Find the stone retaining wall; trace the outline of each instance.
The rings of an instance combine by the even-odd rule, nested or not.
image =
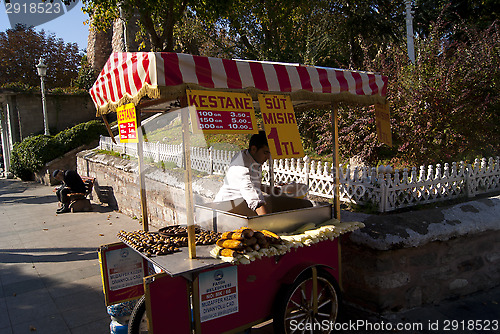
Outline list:
[[[500,195],[447,207],[385,215],[367,215],[342,212],[342,221],[363,221],[366,227],[342,238],[342,276],[345,300],[358,307],[378,313],[393,312],[429,304],[436,304],[443,300],[495,287],[500,280]],[[85,150],[77,155],[77,167],[80,175],[97,177],[96,187],[112,191],[110,205],[131,216],[141,217],[137,162]],[[185,218],[184,197],[182,173],[173,171],[165,172],[153,167],[148,167],[145,172],[146,176],[149,220],[154,227],[161,227],[171,223],[183,222]],[[197,202],[211,201],[222,180],[206,176],[198,178],[192,183]]]
[[[100,154],[93,151],[82,151],[77,156],[77,170],[80,175],[85,176],[95,177],[94,198],[130,216],[141,218],[142,214],[137,160],[129,160],[104,154]],[[149,224],[155,227],[161,227],[185,222],[185,199],[183,175],[183,171],[177,170],[170,170],[167,174],[157,167],[147,166],[144,171],[146,180],[146,192]],[[202,203],[209,201],[213,198],[218,185],[213,176],[206,178],[200,178],[194,181],[193,190],[196,203]]]
[[[499,285],[500,278],[500,195],[446,207],[384,215],[359,215],[344,213],[345,219],[359,220],[365,222],[365,228],[357,231],[342,239],[343,283],[347,301],[375,312],[392,312],[428,304],[437,304],[443,300],[467,295],[479,291],[484,291]]]
[[[463,296],[479,291],[487,290],[498,285],[500,281],[500,246],[498,242],[500,233],[484,232],[476,235],[457,238],[446,241],[435,241],[419,247],[380,251],[361,246],[348,241],[344,242],[342,250],[345,298],[349,302],[375,312],[393,312],[429,304],[437,304],[441,301],[449,298]]]

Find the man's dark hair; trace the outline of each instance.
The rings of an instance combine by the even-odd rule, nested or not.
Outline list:
[[[259,133],[257,134],[252,135],[249,142],[249,146],[248,149],[251,150],[249,149],[253,146],[256,146],[258,150],[259,149],[265,146],[268,146],[268,143],[265,131],[259,131]]]

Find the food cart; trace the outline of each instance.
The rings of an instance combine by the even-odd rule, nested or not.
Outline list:
[[[143,234],[149,231],[146,193],[142,157],[141,112],[170,112],[180,110],[182,122],[185,177],[185,226],[187,248],[164,255],[154,255],[134,243],[141,233],[129,237],[122,235],[122,242],[102,246],[99,252],[107,305],[141,297],[129,325],[129,333],[216,333],[239,332],[272,318],[276,332],[289,332],[291,325],[301,331],[313,328],[329,332],[337,316],[341,289],[340,235],[359,228],[362,223],[340,223],[339,179],[335,172],[335,202],[332,210],[327,206],[327,213],[308,230],[292,233],[309,220],[324,214],[325,207],[303,199],[294,199],[293,207],[255,219],[250,214],[208,205],[194,205],[189,145],[191,134],[188,128],[191,121],[193,129],[230,133],[251,133],[257,131],[255,121],[245,101],[259,101],[261,110],[266,93],[277,101],[287,101],[295,108],[325,107],[331,105],[334,140],[334,166],[338,164],[338,142],[337,103],[342,102],[386,106],[387,77],[372,73],[291,64],[221,59],[182,54],[149,52],[145,53],[113,53],[104,67],[90,92],[100,116],[116,111],[128,110],[122,118],[135,118],[135,138],[138,144]],[[211,216],[213,225],[207,227],[219,233],[233,230],[246,223],[254,229],[285,233],[276,244],[241,256],[227,257],[215,255],[213,245],[196,246],[196,223],[201,219],[198,213]],[[243,94],[239,104],[228,111],[234,118],[225,118],[219,113],[203,120],[198,112],[229,98],[231,94]],[[266,133],[280,153],[296,153],[297,147],[292,140],[284,141],[275,127]],[[288,113],[283,118],[267,116],[272,124],[293,123],[294,116]],[[151,232],[146,238],[155,239],[158,232]],[[135,114],[127,112],[133,107]]]

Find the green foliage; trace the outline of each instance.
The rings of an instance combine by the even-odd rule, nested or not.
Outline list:
[[[18,24],[15,28],[0,32],[0,86],[14,82],[18,82],[24,85],[35,87],[40,87],[40,78],[37,73],[36,65],[40,57],[44,58],[47,65],[47,74],[45,78],[46,86],[48,89],[56,87],[66,87],[70,86],[72,80],[77,77],[79,64],[82,55],[79,51],[76,43],[66,43],[60,38],[56,38],[55,34],[48,34],[43,30],[37,31],[32,27],[28,27]]]
[[[88,122],[79,124],[69,129],[60,132],[53,138],[64,148],[65,152],[69,151],[82,145],[88,144],[94,140],[98,139],[100,135],[107,135],[107,131],[105,125],[101,121],[93,120]]]
[[[73,83],[75,87],[86,91],[90,90],[94,83],[97,78],[97,73],[93,70],[88,61],[87,56],[83,56],[81,61],[81,65],[78,73],[78,77],[76,79]]]
[[[93,17],[91,23],[92,27],[101,31],[109,29],[113,20],[120,17],[120,11],[124,19],[136,21],[139,28],[136,38],[141,39],[143,48],[149,45],[152,51],[173,51],[175,48],[174,41],[176,37],[176,28],[185,17],[185,13],[189,8],[197,12],[199,16],[208,22],[214,20],[218,12],[226,10],[228,1],[226,0],[193,0],[189,1],[177,0],[149,0],[140,2],[129,0],[83,0],[83,11]]]
[[[54,159],[63,154],[64,154],[64,150],[53,137],[42,135],[35,136],[30,136],[26,138],[21,142],[14,145],[11,158],[11,170],[15,175],[24,180],[31,180],[33,176],[33,173],[41,169],[45,163]]]
[[[397,146],[397,155],[415,163],[432,163],[440,161],[461,160],[469,160],[479,155],[488,156],[497,155],[500,149],[500,92],[498,88],[500,81],[500,37],[497,25],[481,31],[460,24],[454,26],[454,36],[462,36],[460,40],[451,41],[447,38],[449,29],[444,29],[445,23],[440,21],[432,27],[430,36],[424,40],[416,40],[417,56],[415,65],[409,64],[405,59],[405,55],[395,49],[382,63],[383,71],[390,76],[389,95],[393,117],[393,140]]]
[[[404,5],[403,1],[371,0],[354,1],[294,0],[262,1],[257,0],[234,0],[230,9],[224,18],[220,20],[220,25],[225,27],[235,41],[235,56],[240,58],[278,61],[336,67],[360,68],[363,63],[363,51],[368,51],[372,57],[384,50],[388,42],[402,40],[404,31]]]
[[[0,85],[0,89],[1,88],[15,92],[29,92],[33,93],[35,92],[39,92],[40,88],[38,87],[34,87],[24,83],[17,81],[15,82],[11,82]]]
[[[392,45],[386,52],[373,59],[367,58],[365,68],[385,74],[389,77],[388,96],[390,104],[393,148],[377,141],[373,107],[364,107],[341,104],[339,108],[339,138],[341,155],[346,159],[358,154],[364,161],[374,164],[380,160],[403,166],[465,160],[469,161],[479,156],[496,156],[500,150],[500,42],[499,26],[494,25],[484,30],[478,30],[467,26],[462,23],[454,25],[451,34],[449,22],[439,21],[432,26],[428,38],[416,38],[416,64],[410,64],[405,49]],[[302,135],[319,154],[332,154],[331,120],[329,112],[321,111],[297,112],[298,124]],[[450,35],[462,37],[452,40],[448,39]]]
[[[24,180],[30,180],[35,172],[39,171],[46,163],[82,145],[90,143],[99,138],[99,135],[106,135],[107,131],[104,125],[99,121],[94,120],[86,123],[82,123],[72,128],[62,131],[55,136],[40,135],[27,137],[21,142],[14,145],[11,158],[11,170],[15,175]]]

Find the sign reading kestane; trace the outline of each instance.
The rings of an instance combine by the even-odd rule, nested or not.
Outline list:
[[[125,143],[138,143],[137,128],[137,123],[135,106],[132,102],[128,104],[124,105],[117,108],[117,117],[118,121],[119,133],[120,142]]]
[[[257,133],[258,131],[252,99],[248,94],[208,91],[192,90],[187,92],[188,106],[194,106],[192,115],[192,119],[196,121],[196,126],[194,126],[194,131],[201,131],[204,133]]]

